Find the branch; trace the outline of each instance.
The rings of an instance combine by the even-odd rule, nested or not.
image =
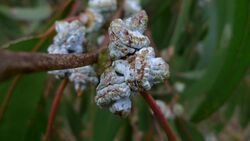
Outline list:
[[[149,105],[153,111],[155,116],[157,120],[164,130],[167,136],[169,141],[177,141],[177,138],[175,134],[172,130],[169,124],[168,123],[167,119],[164,116],[164,115],[160,109],[155,102],[152,96],[145,92],[141,92],[141,94],[145,100]]]
[[[18,52],[16,53],[8,51],[0,51],[0,81],[1,81],[10,77],[16,74],[24,73],[28,73],[42,71],[56,70],[63,69],[67,69],[80,67],[95,63],[97,61],[99,52],[97,52],[85,54],[56,54],[36,53]]]
[[[49,141],[51,136],[53,127],[56,114],[56,112],[58,108],[63,92],[68,82],[68,79],[64,79],[63,82],[62,80],[56,92],[52,105],[48,121],[48,123],[45,136],[45,140],[48,141]]]

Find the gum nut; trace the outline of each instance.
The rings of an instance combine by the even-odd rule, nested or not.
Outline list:
[[[124,25],[123,21],[120,19],[116,19],[112,21],[109,28],[109,33],[112,34],[112,32],[119,32],[121,27]]]
[[[111,59],[115,60],[113,59],[118,59],[123,57],[127,55],[128,54],[124,51],[125,50],[120,48],[122,47],[117,46],[119,45],[114,42],[111,42],[108,47],[109,49],[109,54],[111,58]],[[126,48],[128,47],[123,47]]]
[[[91,14],[89,14],[90,16],[88,21],[86,22],[88,23],[85,23],[87,27],[87,31],[89,32],[93,32],[99,30],[103,23],[104,23],[104,19],[103,15],[100,14],[97,10],[93,9],[87,9],[87,11]]]
[[[131,16],[131,15],[136,13],[140,11],[141,9],[140,0],[126,0],[124,6],[125,15],[127,16]]]
[[[63,32],[68,29],[69,23],[67,22],[61,21],[57,21],[55,24],[55,28],[57,32]]]
[[[140,49],[140,48],[148,46],[150,43],[150,41],[147,36],[142,35],[140,32],[136,31],[131,31],[127,29],[124,28],[120,30],[121,31],[116,34],[116,35],[121,42],[129,47],[136,48],[136,49]]]
[[[106,11],[111,10],[111,11],[115,10],[117,5],[117,1],[115,0],[89,0],[89,4],[88,2],[89,7],[102,10]]]
[[[113,62],[112,65],[114,68],[115,72],[119,72],[118,73],[123,75],[123,76],[129,73],[129,65],[127,61],[125,60],[117,60]]]
[[[155,57],[155,53],[153,48],[151,47],[145,47],[147,48],[142,48],[138,53],[138,55],[142,55],[146,57],[147,58],[154,58]]]
[[[140,33],[144,33],[145,29],[146,31],[148,21],[148,17],[145,11],[143,10],[141,11],[129,18],[125,20],[125,24],[132,30],[136,30],[140,32]]]
[[[121,39],[123,35],[122,30],[125,30],[120,28],[123,28],[118,26],[112,26],[114,27],[110,27],[109,30],[109,35],[110,41],[112,41],[116,42],[120,40],[120,37]]]
[[[111,103],[124,97],[126,97],[130,96],[131,92],[130,93],[130,89],[128,85],[124,83],[120,84],[118,84],[110,85],[102,89],[97,91],[97,96],[96,94],[95,100],[97,105],[103,107],[110,105]]]
[[[101,76],[99,85],[97,87],[98,90],[103,88],[109,85],[118,84],[123,83],[125,80],[126,79],[122,76],[118,76],[113,69],[114,68],[109,68],[107,69],[106,69],[104,73]]]
[[[115,47],[115,49],[120,51],[124,54],[128,55],[129,54],[133,54],[135,51],[135,49],[127,46],[122,43],[118,40],[114,40],[116,41],[113,41],[109,44],[113,46],[114,49]]]
[[[151,85],[149,81],[143,81],[142,86],[143,84],[142,88],[143,86],[143,89],[147,91],[151,89]]]
[[[131,99],[130,101],[129,97],[126,97],[118,100],[113,104],[112,105],[109,109],[111,112],[122,117],[126,117],[130,114],[132,106]]]
[[[53,38],[54,44],[60,45],[59,46],[65,42],[64,40],[67,38],[64,36],[65,35],[60,32],[58,32],[58,34]]]

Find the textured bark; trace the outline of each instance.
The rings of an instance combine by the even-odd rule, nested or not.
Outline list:
[[[1,81],[10,77],[11,76],[22,73],[29,73],[43,71],[56,70],[73,68],[80,67],[95,63],[97,61],[98,57],[98,52],[85,54],[64,54],[66,55],[58,54],[34,53],[20,52],[0,51],[0,81]]]

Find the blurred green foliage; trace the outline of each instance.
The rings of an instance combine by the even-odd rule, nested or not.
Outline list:
[[[177,117],[171,124],[182,141],[202,141],[212,134],[220,140],[225,130],[233,124],[238,127],[231,129],[236,133],[240,132],[241,140],[249,140],[250,104],[250,73],[249,69],[250,59],[250,0],[178,0],[174,1],[168,0],[143,0],[142,3],[149,15],[149,28],[152,32],[153,38],[163,58],[167,59],[171,70],[170,85],[176,89],[180,98],[178,102],[184,106],[184,113],[181,117]],[[165,135],[160,131],[148,107],[140,97],[135,98],[133,114],[127,119],[121,119],[113,115],[104,109],[100,109],[94,104],[95,87],[89,88],[82,97],[77,97],[70,84],[65,91],[58,111],[53,134],[53,140],[91,140],[95,141],[125,140],[135,140],[139,136],[143,140],[157,140],[161,138],[166,139]],[[58,85],[58,81],[43,73],[28,75],[23,75],[15,88],[3,118],[0,122],[0,140],[7,141],[26,140],[41,140],[45,132],[48,116],[55,91]],[[55,17],[56,7],[64,1],[56,0],[10,0],[0,2],[0,45],[14,51],[30,51],[41,40],[37,35],[43,32],[58,19],[63,19],[70,12],[73,1],[68,6],[59,16]],[[155,98],[160,99],[169,104],[172,97],[165,89],[164,85],[159,85],[150,92]],[[0,83],[0,102],[1,104],[12,82],[11,80]],[[52,40],[52,36],[42,44],[40,52],[44,52]],[[235,134],[227,134],[228,138],[233,138]],[[178,88],[181,83],[185,90]]]

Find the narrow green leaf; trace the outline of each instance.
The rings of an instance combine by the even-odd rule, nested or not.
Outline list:
[[[204,137],[203,136],[196,128],[192,123],[190,123],[187,121],[181,118],[176,118],[175,121],[176,127],[178,132],[180,136],[183,141],[205,141]]]
[[[9,17],[16,20],[36,21],[40,20],[44,20],[44,19],[49,17],[52,11],[49,5],[44,5],[37,7],[27,8],[23,8],[19,7],[11,8],[2,5],[1,7],[0,5],[0,12]]]
[[[138,109],[138,124],[140,131],[144,131],[142,132],[146,133],[148,132],[150,127],[151,127],[152,119],[152,117],[150,113],[149,107],[142,97],[137,97],[136,100],[136,105]]]
[[[22,31],[21,33],[21,29],[17,22],[13,20],[8,17],[7,17],[1,13],[0,14],[0,27],[1,31],[0,36],[0,47],[2,43],[3,45],[3,41],[5,42],[14,38],[16,38],[21,35]]]
[[[222,47],[217,53],[206,74],[202,80],[189,91],[188,90],[187,95],[192,93],[196,94],[206,94],[205,98],[200,104],[192,116],[192,121],[198,122],[206,118],[216,111],[226,102],[233,92],[244,75],[249,65],[250,55],[249,57],[250,47],[249,49],[250,43],[249,39],[250,37],[250,29],[250,14],[249,8],[250,4],[248,0],[239,1],[233,0],[222,2],[215,1],[218,10],[227,9],[227,13],[223,18],[225,19],[223,28],[220,39],[217,43],[219,47]],[[223,17],[218,16],[219,19]]]
[[[177,52],[179,48],[177,45],[176,47],[178,40],[183,32],[185,28],[185,23],[186,25],[187,18],[189,14],[192,2],[192,0],[186,0],[182,2],[181,10],[178,16],[177,22],[176,25],[173,36],[170,42],[170,46],[173,46],[174,47],[176,52]]]
[[[73,101],[67,101],[69,102],[64,102],[66,103],[65,106],[65,110],[66,116],[68,119],[69,124],[71,128],[71,130],[75,137],[79,140],[81,140],[81,133],[83,129],[83,126],[81,118],[79,113],[76,112],[73,107]]]
[[[240,98],[240,104],[239,102],[240,108],[240,115],[239,113],[240,118],[239,118],[241,126],[244,128],[248,126],[250,119],[250,108],[249,110],[250,106],[250,85],[249,80],[247,81],[243,81],[243,82],[240,86],[238,91],[236,92],[239,94]],[[248,79],[250,78],[248,77],[247,77]]]
[[[127,122],[124,126],[126,127],[123,127],[123,131],[121,135],[120,133],[120,139],[119,137],[120,141],[130,141],[134,139],[132,139],[133,137],[133,132],[131,131],[133,131],[132,127],[131,127],[129,122]]]
[[[46,110],[46,102],[43,96],[40,99],[35,111],[30,120],[24,140],[27,141],[41,140],[43,138],[44,132],[46,129],[48,117],[48,114]]]
[[[41,38],[36,37],[32,37],[30,38],[25,38],[19,39],[15,41],[13,41],[3,46],[3,48],[13,51],[24,51],[28,52],[30,51],[39,43],[40,39]],[[41,46],[41,47],[38,51],[44,52],[46,51],[48,47],[50,42],[51,42],[51,39],[47,39]]]
[[[171,6],[175,4],[175,2],[173,1],[166,0],[164,1],[150,1],[149,4],[153,6],[152,10],[156,10],[157,11],[153,13],[154,15],[148,17],[151,17],[150,21],[152,21],[152,25],[151,25],[150,29],[152,29],[152,33],[154,40],[159,48],[165,48],[169,41],[174,28],[176,18],[176,14],[171,13]]]
[[[116,136],[119,131],[119,130],[122,126],[123,122],[124,124],[124,119],[123,119],[119,117],[114,115],[107,110],[101,109],[97,109],[96,116],[95,114],[95,119],[93,133],[93,140],[96,141],[109,141],[113,140],[115,136]]]
[[[38,73],[36,74],[28,75],[22,78],[21,79],[17,85],[12,95],[11,100],[9,104],[2,120],[0,123],[0,140],[16,141],[17,140],[24,140],[25,136],[25,135],[30,124],[30,120],[32,119],[32,116],[36,109],[37,103],[38,103],[40,98],[43,91],[45,77],[45,73]],[[2,91],[2,89],[0,89],[0,93],[6,93],[6,91]],[[1,100],[4,97],[0,97]]]

